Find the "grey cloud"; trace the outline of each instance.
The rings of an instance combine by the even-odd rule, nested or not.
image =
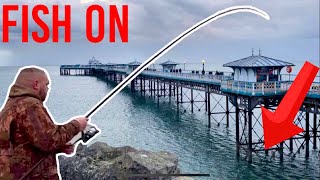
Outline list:
[[[161,1],[137,0],[107,1],[109,2],[94,1],[106,7],[109,3],[129,4],[129,43],[108,43],[107,40],[99,44],[92,44],[87,41],[85,35],[85,10],[90,4],[81,5],[78,0],[68,2],[72,7],[72,43],[66,44],[62,43],[56,44],[49,43],[41,44],[32,43],[22,44],[20,38],[20,28],[10,28],[14,40],[8,44],[1,44],[0,49],[9,49],[12,53],[12,64],[30,63],[49,64],[86,63],[91,56],[95,56],[103,61],[128,62],[135,58],[141,61],[151,55],[176,36],[199,21],[221,9],[236,5],[253,5],[267,12],[271,16],[271,20],[267,21],[255,15],[246,13],[237,14],[223,18],[205,27],[186,39],[160,60],[170,59],[180,61],[187,59],[187,62],[197,62],[202,58],[207,58],[209,62],[218,59],[223,63],[250,55],[252,46],[257,50],[260,46],[266,55],[279,59],[297,61],[308,57],[315,60],[319,55],[319,45],[315,43],[309,43],[319,38],[319,0],[299,0],[285,1],[221,0],[210,1],[206,0],[165,0]],[[65,1],[57,0],[46,3],[64,5]],[[26,3],[26,0],[5,0],[11,3]],[[38,29],[34,23],[30,23],[30,31]],[[49,16],[48,16],[46,21],[51,22]],[[21,18],[17,15],[13,18]],[[106,39],[108,34],[106,29]],[[42,57],[46,57],[45,62]]]
[[[144,1],[134,1],[144,7],[145,14],[137,24],[140,26],[136,26],[132,33],[138,32],[144,28],[148,27],[147,33],[160,32],[164,30],[165,37],[166,30],[174,34],[181,32],[181,27],[185,28],[189,27],[209,15],[217,11],[230,6],[236,5],[251,4],[268,12],[272,20],[267,23],[263,20],[252,15],[243,14],[225,18],[222,20],[215,22],[215,24],[205,28],[207,31],[205,34],[206,39],[208,36],[215,37],[217,36],[232,37],[258,38],[262,37],[273,38],[279,38],[279,36],[296,37],[319,37],[319,28],[316,27],[312,28],[316,22],[319,22],[319,18],[317,14],[319,2],[311,1],[313,0],[301,1],[294,0],[289,2],[287,1],[164,1],[167,3],[156,1],[152,1],[143,6]],[[306,26],[307,23],[311,26]]]

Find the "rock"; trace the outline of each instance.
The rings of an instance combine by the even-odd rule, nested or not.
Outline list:
[[[176,156],[167,152],[152,152],[141,150],[137,150],[129,146],[119,147],[113,147],[109,146],[105,143],[97,142],[88,147],[79,144],[76,155],[70,158],[63,156],[59,156],[60,163],[60,173],[63,179],[67,180],[71,179],[84,180],[88,179],[92,180],[109,179],[120,179],[118,180],[127,179],[133,180],[140,179],[174,179],[170,177],[162,177],[160,178],[155,176],[143,177],[140,174],[177,174],[181,171],[178,168],[178,160]],[[135,176],[130,176],[130,174],[135,174]]]

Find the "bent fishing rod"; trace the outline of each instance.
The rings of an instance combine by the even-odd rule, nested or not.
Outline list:
[[[247,12],[255,14],[260,16],[268,20],[270,19],[269,15],[265,12],[255,7],[251,6],[233,6],[235,7],[230,7],[223,10],[219,11],[212,15],[199,22],[193,26],[182,33],[163,47],[140,65],[134,70],[110,92],[103,98],[93,107],[86,113],[85,117],[89,119],[90,122],[90,117],[98,111],[107,103],[117,94],[124,88],[144,70],[153,63],[187,37],[201,28],[214,21],[222,17],[236,13],[241,12]],[[73,142],[75,143],[82,139],[85,144],[89,140],[99,132],[95,126],[87,125],[86,132],[82,132],[81,139],[79,135],[76,137],[80,138]]]
[[[265,12],[255,7],[251,6],[233,6],[235,7],[230,7],[217,12],[201,21],[196,24],[182,33],[163,47],[144,62],[134,70],[121,82],[110,92],[103,98],[92,108],[86,113],[85,117],[89,119],[90,122],[90,117],[94,115],[98,111],[134,79],[144,70],[167,52],[174,47],[184,39],[201,28],[214,21],[222,17],[240,12],[247,12],[255,14],[260,16],[268,20],[270,19],[269,15]],[[83,144],[88,144],[93,137],[101,132],[92,124],[88,124],[85,130],[76,135],[69,143],[75,145],[74,149],[76,150],[78,145],[82,139]],[[18,180],[23,180],[47,157],[44,157],[36,163],[24,176]]]

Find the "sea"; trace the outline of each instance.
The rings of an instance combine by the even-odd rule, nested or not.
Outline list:
[[[304,153],[298,154],[294,159],[285,157],[284,162],[280,162],[278,158],[271,159],[271,161],[255,158],[253,163],[248,163],[244,157],[237,158],[236,154],[235,135],[235,125],[231,123],[229,128],[221,124],[213,123],[210,129],[208,128],[207,115],[205,111],[196,111],[194,114],[189,111],[177,111],[177,107],[174,103],[162,102],[159,106],[155,99],[147,96],[145,97],[138,93],[131,93],[129,89],[124,89],[90,119],[103,131],[94,141],[101,141],[112,146],[131,146],[137,149],[144,149],[150,151],[167,151],[177,155],[179,162],[179,167],[183,173],[202,174],[210,174],[210,177],[194,177],[194,179],[306,179],[320,179],[320,163],[319,150],[311,150],[310,159],[304,159]],[[80,76],[60,76],[59,66],[44,66],[43,68],[47,69],[51,77],[50,94],[46,103],[51,113],[56,121],[61,123],[68,120],[74,116],[83,115],[91,108],[114,87],[114,84],[107,83],[103,80],[94,77]],[[8,88],[12,82],[19,68],[20,67],[0,67],[0,102],[4,103]]]

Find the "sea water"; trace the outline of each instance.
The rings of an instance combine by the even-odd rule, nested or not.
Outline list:
[[[209,173],[210,177],[194,179],[314,179],[320,179],[320,162],[318,151],[311,150],[311,156],[307,161],[304,157],[304,153],[293,160],[287,158],[281,163],[277,158],[270,162],[257,159],[251,164],[244,159],[242,154],[241,158],[236,158],[235,132],[235,128],[232,123],[229,129],[222,125],[217,126],[217,123],[212,123],[212,127],[208,130],[207,123],[207,116],[205,111],[197,112],[193,114],[189,111],[177,111],[175,103],[162,102],[159,107],[156,100],[151,97],[143,97],[138,93],[132,94],[128,89],[124,89],[105,106],[92,117],[92,122],[96,124],[102,131],[101,135],[94,140],[101,141],[113,146],[131,146],[137,149],[143,149],[151,151],[167,151],[176,154],[179,159],[179,167],[183,173]],[[47,106],[57,122],[63,122],[77,115],[83,115],[113,88],[113,86],[95,77],[77,76],[60,76],[59,66],[47,66],[46,68],[50,74],[51,80],[50,95],[47,102]],[[0,102],[3,103],[9,86],[12,82],[19,67],[0,67]]]

